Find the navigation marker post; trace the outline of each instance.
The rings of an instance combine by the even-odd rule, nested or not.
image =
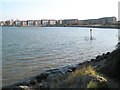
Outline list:
[[[92,29],[90,29],[90,40],[93,40],[92,35]]]

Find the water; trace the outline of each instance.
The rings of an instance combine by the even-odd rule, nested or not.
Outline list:
[[[86,60],[90,60],[90,58],[94,58],[96,55],[104,53],[108,51],[112,51],[115,47],[118,41],[118,30],[116,29],[93,28],[93,40],[90,40],[90,31],[89,33],[90,28],[70,27],[3,27],[2,30],[2,66],[3,74],[2,72],[3,78],[3,86],[15,82],[24,78],[36,75],[40,73],[40,71],[51,68],[53,68],[70,64],[81,62]]]

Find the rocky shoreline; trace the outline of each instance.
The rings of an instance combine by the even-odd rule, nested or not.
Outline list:
[[[32,77],[26,80],[22,81],[21,81],[18,83],[13,84],[8,86],[5,86],[1,89],[4,90],[12,90],[16,89],[29,90],[40,90],[44,88],[51,90],[49,89],[53,88],[87,88],[86,86],[90,81],[91,80],[95,79],[98,83],[98,81],[100,82],[105,80],[104,78],[96,76],[91,76],[91,74],[87,74],[82,77],[80,82],[76,80],[77,81],[73,83],[75,84],[66,85],[66,79],[75,71],[90,65],[91,67],[92,65],[93,69],[100,73],[102,73],[106,78],[107,76],[107,80],[106,82],[107,88],[119,88],[120,86],[120,79],[119,75],[120,69],[120,60],[119,62],[120,56],[120,42],[117,46],[116,50],[115,50],[111,52],[103,53],[102,55],[98,55],[95,59],[92,59],[88,61],[81,63],[79,63],[75,65],[71,65],[54,69],[52,69],[44,71],[38,75],[34,77]],[[78,86],[81,82],[81,85],[78,87]],[[87,80],[88,82],[86,82]]]

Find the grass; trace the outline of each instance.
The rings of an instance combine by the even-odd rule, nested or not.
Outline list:
[[[90,82],[87,86],[87,88],[94,88],[98,87],[98,83],[91,81]]]
[[[93,66],[87,66],[81,69],[79,69],[74,72],[72,72],[70,76],[68,76],[67,80],[69,84],[71,84],[75,82],[76,78],[85,76],[87,74],[94,76],[96,75],[96,71],[91,67]]]
[[[86,75],[87,75],[87,74],[91,76],[95,76],[97,78],[102,79],[98,81],[101,81],[99,82],[95,81],[94,79],[90,81],[89,80],[89,84],[88,82],[86,88],[102,88],[106,87],[107,78],[106,80],[103,75],[102,75],[97,72],[95,72],[97,71],[93,69],[92,66],[85,66],[87,67],[83,67],[82,69],[79,69],[72,73],[70,74],[72,75],[68,76],[67,81],[69,84],[70,85],[74,84],[78,78],[78,77],[81,77],[81,79]],[[80,78],[79,78],[79,79],[80,79]]]
[[[87,84],[87,88],[108,88],[107,84],[104,82],[100,83],[96,82],[93,80],[92,80]]]
[[[81,69],[76,70],[76,71],[71,74],[72,77],[83,76],[87,74],[89,74],[93,76],[97,75],[96,74],[96,71],[91,67],[93,66],[87,66]]]

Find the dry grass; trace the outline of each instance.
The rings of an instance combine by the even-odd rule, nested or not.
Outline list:
[[[92,80],[87,84],[87,88],[108,88],[107,84],[104,82],[99,83]]]
[[[87,74],[94,76],[96,75],[96,71],[91,67],[93,66],[87,66],[81,69],[77,70],[71,74],[71,77],[83,76]]]
[[[102,87],[102,84],[104,87],[104,84],[107,80],[93,69],[92,66],[87,66],[81,69],[79,69],[74,72],[69,76],[68,75],[67,81],[69,84],[70,85],[74,84],[76,81],[76,80],[81,78],[82,79],[86,74],[87,76],[87,74],[91,76],[95,76],[97,78],[101,78],[102,80],[102,82],[94,82],[94,80],[92,80],[88,83],[86,87],[89,88],[97,88]]]
[[[81,69],[79,69],[74,72],[71,72],[73,73],[69,76],[68,76],[67,80],[70,84],[74,83],[77,77],[82,77],[87,74],[94,76],[96,75],[96,71],[91,67],[93,66],[87,66]]]
[[[98,87],[98,83],[96,82],[90,81],[88,85],[87,84],[87,88],[94,88]]]

